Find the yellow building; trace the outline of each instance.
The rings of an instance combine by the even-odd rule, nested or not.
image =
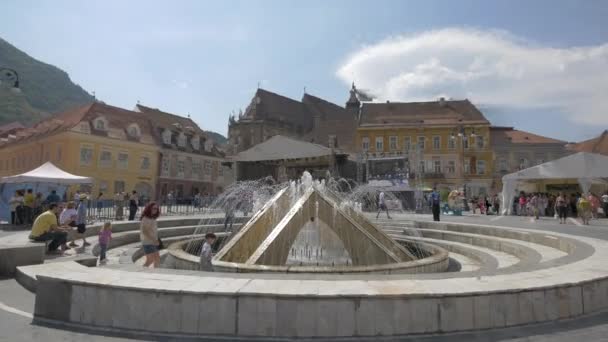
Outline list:
[[[139,194],[149,198],[154,198],[154,189],[157,179],[159,149],[154,139],[150,123],[141,113],[131,111],[96,102],[91,104],[60,114],[39,123],[34,127],[19,131],[12,135],[3,136],[0,140],[0,176],[12,175],[28,171],[48,161],[52,162],[65,171],[75,174],[94,178],[94,185],[82,189],[96,195],[102,191],[106,200],[115,192],[137,190]]]
[[[360,160],[365,166],[366,179],[405,180],[412,186],[421,185],[428,188],[436,186],[440,189],[453,189],[465,187],[468,196],[487,194],[492,186],[493,156],[490,146],[490,123],[469,100],[455,101],[441,99],[437,101],[410,103],[363,103],[360,114],[360,119],[356,140]]]

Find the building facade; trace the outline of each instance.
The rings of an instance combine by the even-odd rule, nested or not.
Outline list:
[[[154,187],[158,165],[158,150],[149,121],[144,119],[140,114],[124,109],[96,102],[55,116],[39,123],[34,126],[0,138],[0,176],[12,175],[28,171],[50,161],[65,171],[78,175],[92,177],[94,181],[93,185],[81,186],[82,190],[96,194],[100,192],[104,193],[104,198],[111,198],[112,193],[136,190],[144,197],[151,198],[155,195]]]
[[[156,184],[159,198],[165,198],[171,190],[176,198],[191,198],[197,193],[212,195],[220,193],[231,181],[231,172],[224,172],[224,153],[218,149],[216,145],[196,123],[188,117],[184,117],[172,114],[138,104],[136,110],[144,115],[150,122],[155,137],[159,147],[158,158],[158,176]]]
[[[354,151],[354,135],[356,131],[359,102],[356,89],[353,84],[350,98],[344,107],[335,104],[315,96],[305,93],[300,101],[294,100],[259,88],[244,113],[240,113],[238,117],[231,117],[229,121],[228,137],[229,141],[229,154],[235,154],[248,149],[276,135],[281,135],[349,152]]]
[[[421,186],[425,188],[436,186],[441,189],[451,189],[464,188],[469,196],[483,195],[489,192],[492,184],[493,161],[490,140],[490,124],[481,112],[468,100],[456,101],[441,99],[439,101],[402,103],[387,102],[383,103],[364,102],[361,107],[359,125],[356,135],[360,165],[360,173],[362,180],[403,178],[412,186]]]
[[[566,148],[567,142],[542,136],[508,127],[498,127],[494,126],[490,128],[492,148],[494,154],[493,191],[500,192],[502,188],[502,177],[507,174],[515,172],[550,161],[561,158],[571,153]]]

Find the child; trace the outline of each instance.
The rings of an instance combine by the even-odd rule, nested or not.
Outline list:
[[[99,244],[100,248],[99,263],[104,265],[107,261],[106,256],[106,252],[108,248],[110,240],[112,239],[112,229],[111,222],[105,222],[102,228],[99,233]]]
[[[202,248],[200,258],[200,267],[202,271],[206,271],[210,272],[213,271],[211,260],[213,256],[212,251],[212,246],[216,240],[216,235],[213,233],[207,233],[205,236],[205,242]]]

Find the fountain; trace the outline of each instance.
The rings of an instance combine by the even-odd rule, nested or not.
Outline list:
[[[304,172],[300,180],[278,185],[267,181],[238,184],[217,199],[229,218],[236,211],[253,201],[253,207],[260,207],[249,220],[234,230],[227,226],[218,250],[212,261],[215,271],[238,272],[273,272],[336,273],[365,272],[400,273],[443,272],[449,265],[448,253],[438,247],[425,245],[414,241],[395,241],[362,214],[363,201],[374,202],[370,189],[353,191],[351,185],[344,179],[313,180],[310,173]],[[170,249],[171,259],[176,268],[196,269],[198,261],[196,257],[203,236],[207,231],[203,228],[212,226],[203,223],[183,249],[177,248]]]

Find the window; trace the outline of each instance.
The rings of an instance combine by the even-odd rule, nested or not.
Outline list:
[[[404,144],[403,142],[404,151],[408,152],[411,148],[411,137],[404,137]]]
[[[105,119],[103,118],[97,118],[94,123],[95,127],[95,129],[104,131],[107,129],[107,125]]]
[[[485,173],[485,161],[483,160],[477,160],[477,175],[484,175]]]
[[[337,148],[337,139],[336,135],[328,135],[328,145],[326,145],[330,148]]]
[[[214,145],[213,140],[209,139],[205,139],[203,143],[204,145],[204,149],[206,152],[210,152],[212,150],[213,146]]]
[[[130,124],[127,131],[128,131],[129,136],[136,138],[140,136],[140,133],[139,126],[136,124]]]
[[[192,165],[192,177],[195,178],[200,178],[202,175],[202,165],[200,161],[194,161]]]
[[[462,137],[462,140],[463,146],[466,150],[467,149],[469,148],[469,143],[468,138],[466,135]]]
[[[390,136],[389,139],[389,147],[391,151],[393,151],[397,150],[397,140],[398,140],[397,136]]]
[[[150,168],[151,163],[150,162],[150,157],[147,155],[142,155],[141,158],[140,170],[149,170]]]
[[[484,147],[484,137],[479,135],[476,136],[477,148],[479,149],[483,149]]]
[[[422,174],[423,173],[425,172],[425,161],[423,160],[421,160],[419,161],[418,172]]]
[[[127,169],[128,167],[128,153],[126,152],[119,152],[118,155],[117,163],[117,167],[120,169]]]
[[[502,172],[506,172],[508,171],[508,167],[507,160],[503,158],[502,158],[500,159],[499,160],[499,170]]]
[[[441,161],[439,160],[434,160],[434,172],[437,173],[441,173]]]
[[[465,174],[469,174],[470,172],[470,162],[471,162],[469,158],[466,158],[464,162],[464,172]]]
[[[185,147],[186,145],[186,137],[184,133],[182,132],[181,131],[178,137],[178,141],[177,142],[179,147]]]
[[[437,150],[441,148],[441,141],[440,136],[434,136],[433,139],[433,149]]]
[[[191,144],[194,150],[198,151],[200,148],[200,137],[197,135],[195,135],[191,140]]]
[[[362,140],[362,150],[364,151],[368,151],[369,149],[369,147],[370,141],[368,137],[363,137]]]
[[[100,180],[98,186],[99,188],[99,192],[104,193],[104,194],[108,192],[108,182],[104,180]]]
[[[384,151],[384,147],[383,143],[384,143],[382,135],[381,137],[376,137],[376,151],[379,152],[380,152]]]
[[[528,168],[528,162],[527,158],[520,158],[519,165],[519,169],[522,170]]]
[[[162,134],[162,137],[163,143],[167,145],[171,145],[172,136],[172,132],[170,130],[166,129],[165,129]]]
[[[163,156],[161,162],[161,176],[164,177],[169,177],[170,173],[170,160],[168,156]]]
[[[204,174],[206,175],[210,175],[212,170],[212,166],[210,161],[209,160],[205,160],[203,166],[204,164]]]
[[[114,180],[114,192],[116,193],[120,193],[125,191],[125,182],[120,180],[116,180],[115,182]]]
[[[111,151],[107,150],[103,150],[100,152],[99,161],[99,166],[104,168],[111,167],[112,165],[112,155]]]
[[[448,148],[451,149],[455,149],[456,145],[456,137],[452,136],[450,136],[448,140]]]
[[[185,161],[183,160],[178,160],[177,163],[177,177],[179,177],[183,178],[185,174]]]
[[[81,146],[80,153],[80,164],[83,165],[91,165],[92,161],[93,153],[93,148],[90,146]],[[47,153],[46,160],[48,160],[48,151],[47,150],[46,155]]]
[[[421,136],[419,136],[418,139],[418,147],[420,150],[424,150],[425,148],[425,137]]]
[[[452,174],[456,173],[455,172],[455,161],[448,161],[448,164],[446,168],[447,173]]]

